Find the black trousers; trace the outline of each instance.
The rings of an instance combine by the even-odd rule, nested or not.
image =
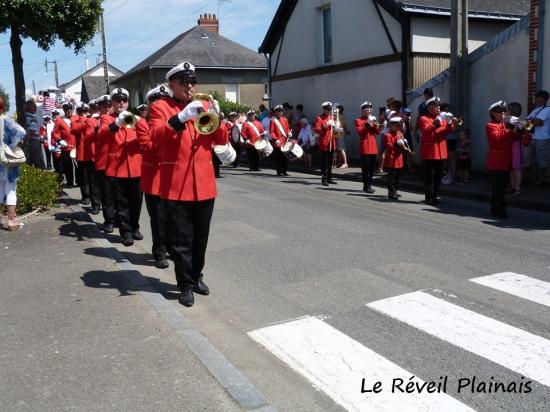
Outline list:
[[[215,176],[218,177],[220,176],[220,168],[221,162],[218,157],[214,152],[212,149],[212,160]]]
[[[75,186],[75,169],[77,169],[74,159],[70,157],[70,151],[65,151],[61,153],[61,160],[62,172],[65,176],[66,184],[69,186]]]
[[[239,166],[240,157],[241,149],[241,144],[239,143],[234,143],[231,139],[231,143],[234,148],[235,152],[236,152],[236,156],[235,160],[232,164],[232,166],[236,168],[237,167]]]
[[[116,211],[115,208],[115,197],[114,192],[113,185],[110,179],[105,176],[105,170],[95,170],[95,178],[99,187],[102,207],[102,211],[104,219],[104,224],[114,224],[115,222]]]
[[[63,171],[61,154],[55,153],[56,154],[52,154],[52,159],[54,170],[61,176],[63,175]]]
[[[490,171],[491,183],[491,215],[497,217],[502,217],[506,216],[506,206],[505,195],[507,180],[509,175],[509,171]]]
[[[425,198],[426,201],[436,201],[439,191],[439,187],[441,182],[442,174],[442,167],[445,160],[431,160],[423,160],[424,174]]]
[[[44,169],[46,168],[44,158],[43,149],[43,145],[39,139],[33,139],[29,141],[29,156],[28,163],[33,166],[37,168]]]
[[[258,171],[260,166],[260,156],[257,150],[253,147],[246,147],[249,164],[249,169],[252,171]]]
[[[287,172],[288,164],[288,159],[283,153],[280,148],[274,148],[274,150],[273,154],[276,165],[276,170],[278,176]]]
[[[166,215],[164,202],[162,200],[159,196],[149,194],[145,194],[145,202],[150,219],[150,224],[152,235],[152,253],[155,259],[166,256],[167,252],[166,219]]]
[[[325,151],[321,150],[320,152],[321,170],[321,174],[322,178],[326,178],[328,180],[332,180],[332,170],[334,151]]]
[[[143,201],[143,194],[140,189],[140,178],[120,178],[112,177],[111,179],[115,196],[115,206],[116,214],[119,224],[119,228],[121,236],[127,233],[131,233],[139,229],[139,218],[141,213],[141,209]]]
[[[394,168],[389,168],[388,167],[387,172],[388,195],[389,196],[393,196],[397,194],[399,180],[400,174],[400,169]]]
[[[101,194],[95,171],[95,166],[93,161],[78,161],[78,167],[77,182],[81,189],[82,199],[91,199],[91,206],[98,209],[101,205]]]
[[[46,164],[46,168],[49,170],[52,169],[52,153],[49,149],[45,149]]]
[[[364,187],[371,188],[373,179],[375,169],[377,165],[376,162],[376,154],[372,154],[368,155],[361,155],[362,161],[362,179]]]
[[[177,284],[179,288],[196,285],[201,277],[205,262],[205,255],[208,241],[210,225],[214,207],[214,199],[202,201],[185,201],[163,200],[166,214],[167,241],[169,253],[174,262]]]

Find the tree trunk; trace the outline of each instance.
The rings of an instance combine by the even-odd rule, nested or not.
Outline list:
[[[16,99],[17,120],[20,125],[26,128],[25,113],[25,82],[23,68],[23,59],[21,51],[22,43],[19,32],[19,27],[12,25],[11,27],[10,46],[12,54],[12,61],[14,76]]]

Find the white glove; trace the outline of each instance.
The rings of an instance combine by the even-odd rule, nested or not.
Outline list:
[[[178,118],[182,124],[187,121],[197,117],[200,113],[200,112],[204,111],[202,101],[194,100],[189,103],[183,110],[178,113]]]
[[[250,144],[250,140],[249,139],[245,139],[244,142],[246,144]]]
[[[401,146],[404,146],[405,144],[404,140],[402,139],[400,139],[396,141],[397,144]]]
[[[329,126],[334,127],[336,126],[336,124],[334,120],[329,120],[327,123]]]
[[[220,113],[220,109],[219,102],[217,100],[213,99],[212,98],[213,105],[216,112],[216,113]]]
[[[288,136],[287,136],[289,139],[292,138],[292,131],[289,131]]]
[[[275,141],[276,145],[280,145],[281,143],[279,139],[278,139]]]
[[[341,127],[336,127],[332,130],[335,130],[333,131],[337,133],[341,133],[345,130]]]
[[[131,116],[132,114],[131,112],[127,111],[122,111],[118,116],[116,120],[115,119],[115,124],[119,127],[120,127],[124,124],[124,120],[127,116]]]
[[[508,120],[508,124],[509,123],[512,125],[517,125],[517,124],[519,120],[519,118],[515,116],[510,116]]]
[[[60,140],[58,143],[59,146],[62,147],[67,147],[68,145],[66,141],[64,140]]]

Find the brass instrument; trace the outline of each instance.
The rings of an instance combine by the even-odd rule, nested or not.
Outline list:
[[[128,114],[130,115],[125,116],[123,120],[124,127],[127,128],[133,128],[136,126],[135,125],[139,119],[139,116],[132,114]]]
[[[336,125],[332,128],[333,137],[338,138],[340,138],[344,136],[344,132],[343,130],[339,131],[334,131],[334,129],[342,129],[342,126],[340,118],[339,111],[337,107],[335,107],[332,111],[332,116],[334,120]]]
[[[208,101],[212,107],[214,111],[202,111],[195,120],[194,125],[196,131],[200,134],[206,135],[214,132],[220,126],[219,113],[218,113],[212,97],[209,95],[201,93],[196,93],[194,96],[194,100],[201,101]]]
[[[518,119],[517,123],[522,125],[526,131],[531,132],[533,131],[534,125],[532,121],[528,119]]]

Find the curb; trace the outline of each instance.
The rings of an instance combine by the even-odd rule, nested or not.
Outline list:
[[[125,259],[110,241],[106,239],[96,224],[82,207],[72,203],[76,202],[64,191],[62,199],[76,216],[80,217],[74,222],[86,231],[92,241],[103,250],[105,255],[113,259],[120,270],[124,272],[126,279],[135,287],[137,292],[154,308],[179,338],[201,362],[220,384],[237,403],[240,407],[251,411],[274,412],[278,410],[268,403],[264,395],[219,351],[215,348],[201,332],[192,325],[190,321],[169,302],[162,295],[143,275],[132,263]]]

